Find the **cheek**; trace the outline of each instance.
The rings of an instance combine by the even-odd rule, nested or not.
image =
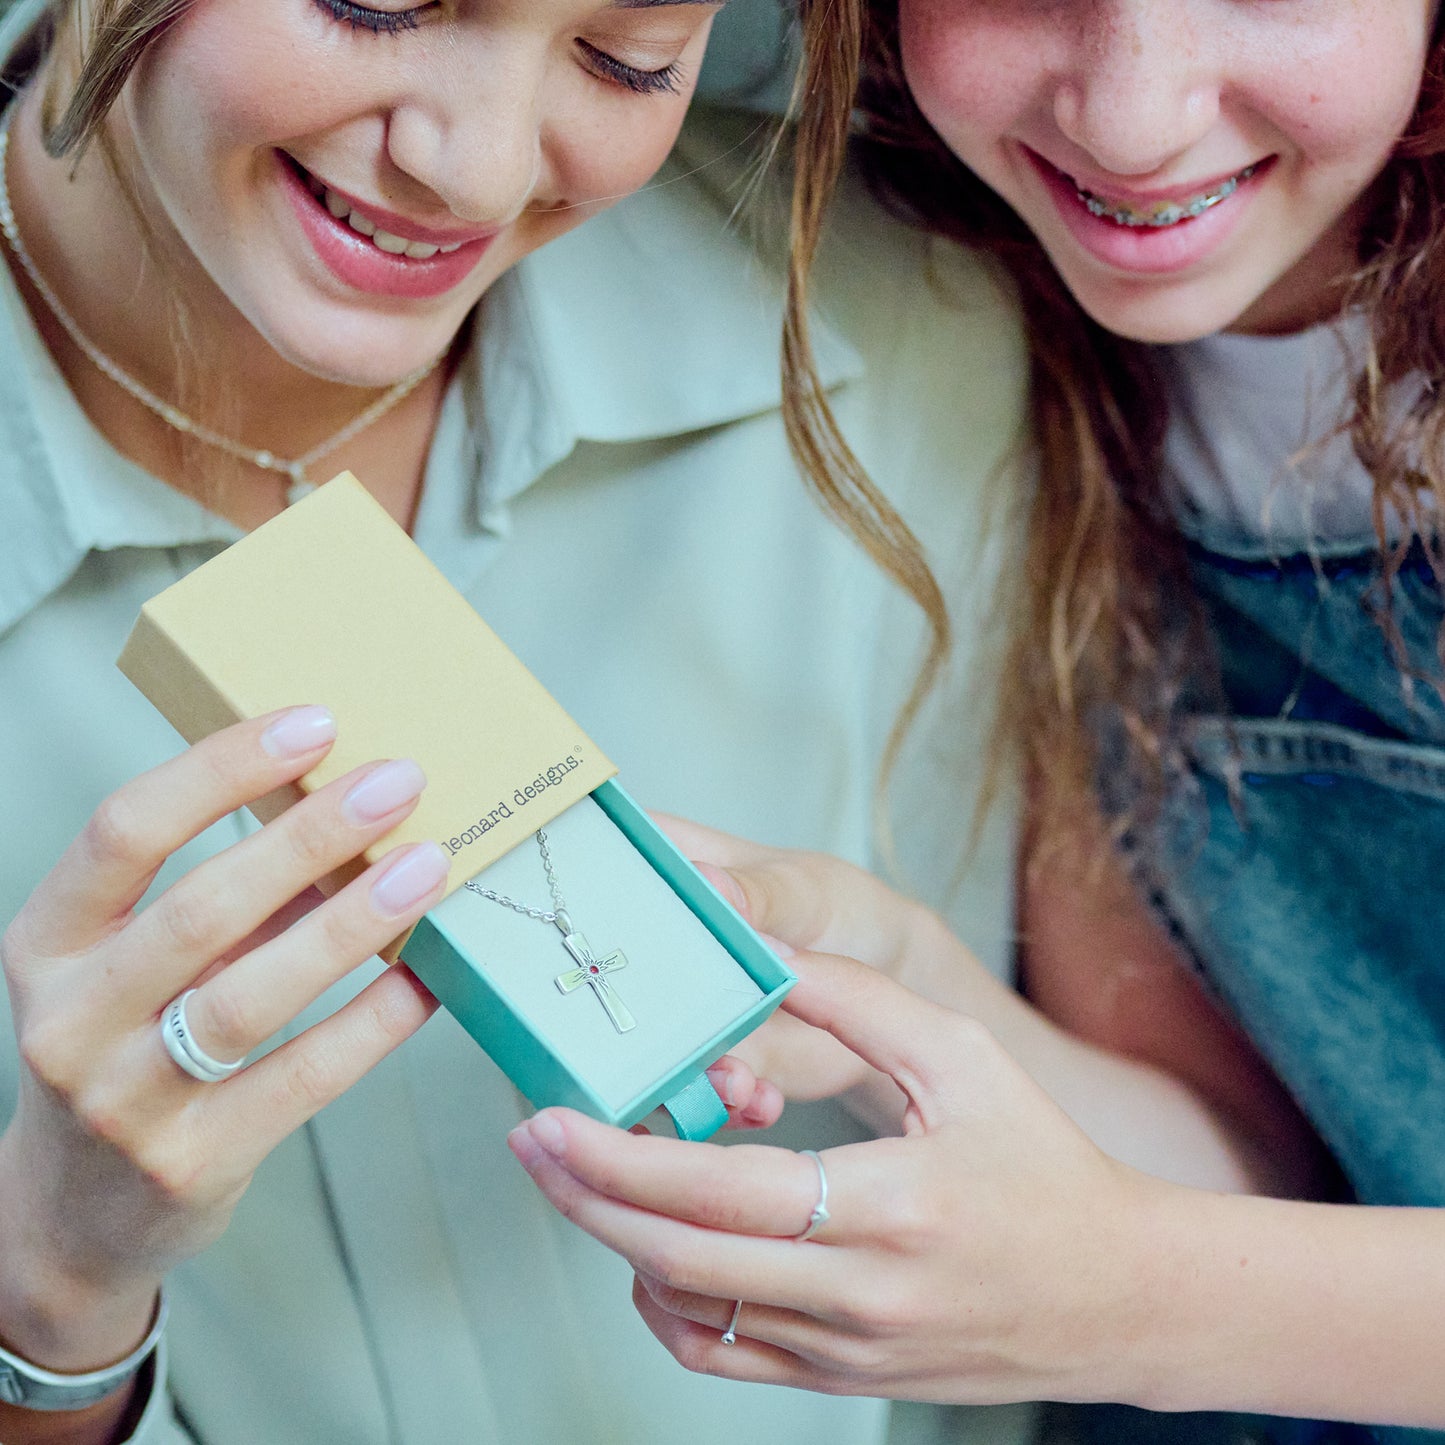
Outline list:
[[[632,106],[636,110],[653,111],[645,116],[624,113],[616,118],[596,117],[589,123],[557,128],[552,149],[561,190],[570,201],[612,201],[630,194],[647,183],[670,154],[686,112],[686,100],[668,97]]]
[[[923,114],[960,158],[971,164],[981,150],[1016,128],[1029,109],[1039,81],[1038,40],[1004,17],[988,15],[988,8],[961,0],[904,0],[899,9],[899,37],[903,71],[910,90]]]
[[[712,25],[710,19],[694,33],[678,57],[679,91],[642,96],[617,91],[585,76],[580,78],[571,59],[562,65],[562,77],[554,93],[566,98],[550,111],[543,142],[552,173],[553,188],[573,204],[584,203],[582,214],[591,214],[601,207],[586,202],[611,202],[632,194],[650,180],[673,149],[691,101]]]
[[[552,92],[557,98],[547,116],[541,144],[549,174],[545,189],[587,214],[637,191],[653,177],[673,148],[686,116],[703,47],[700,41],[684,55],[683,86],[676,94],[632,95],[580,74],[570,59],[563,64],[561,79]]]
[[[1431,26],[1429,10],[1415,1],[1361,10],[1357,24],[1324,34],[1315,46],[1299,46],[1290,65],[1268,67],[1255,88],[1257,109],[1276,124],[1307,160],[1354,169],[1383,162],[1411,121],[1420,88]]]
[[[218,148],[271,144],[333,123],[350,90],[345,69],[298,40],[296,21],[286,19],[275,5],[244,5],[235,0],[212,0],[192,7],[145,56],[130,85],[135,120],[149,132],[187,138],[191,146]]]

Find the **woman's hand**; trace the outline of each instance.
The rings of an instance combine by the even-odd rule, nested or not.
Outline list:
[[[980,965],[948,933],[935,914],[895,892],[866,871],[829,855],[766,847],[679,818],[658,815],[657,821],[707,878],[784,960],[801,950],[856,957],[893,978],[948,949],[957,981],[966,982],[970,974],[985,975]],[[842,1096],[882,1132],[897,1132],[903,1101],[890,1081],[826,1031],[814,1028],[788,1012],[778,1012],[733,1050],[736,1057],[786,1098],[798,1101]]]
[[[1164,1187],[1110,1160],[1085,1137],[975,1021],[929,1003],[853,961],[813,956],[795,960],[801,979],[786,1005],[798,1020],[831,1035],[894,1080],[906,1098],[905,1136],[825,1151],[830,1219],[810,1242],[797,1241],[819,1196],[819,1177],[811,1160],[771,1147],[688,1144],[622,1133],[565,1110],[546,1110],[513,1133],[511,1147],[559,1211],[625,1257],[637,1272],[636,1306],[659,1339],[688,1369],[824,1391],[952,1401],[1125,1398],[1129,1341],[1149,1323],[1133,1299],[1131,1266],[1150,1230],[1151,1195]],[[738,1300],[743,1302],[734,1346],[720,1341]]]
[[[796,960],[801,980],[786,1006],[864,1054],[906,1093],[905,1137],[824,1150],[829,1218],[810,1240],[798,1239],[821,1195],[814,1162],[778,1148],[713,1146],[626,1134],[566,1110],[546,1110],[512,1133],[511,1148],[555,1207],[633,1264],[635,1304],[654,1333],[684,1366],[703,1373],[824,1391],[980,1404],[1026,1400],[1117,1401],[1163,1411],[1221,1409],[1445,1429],[1445,1380],[1437,1358],[1445,1317],[1445,1221],[1440,1210],[1350,1207],[1236,1196],[1169,1185],[1110,1160],[1071,1123],[978,1023],[927,1002],[854,962],[816,957]],[[721,1340],[735,1319],[736,1344]]]
[[[1120,878],[1106,910],[1088,892],[1080,869],[1054,874],[1052,893],[1037,881],[1026,893],[1025,937],[1030,974],[1057,1015],[1054,1019],[986,970],[936,914],[855,867],[824,855],[768,848],[669,817],[661,823],[746,919],[785,954],[800,950],[854,957],[925,996],[982,1022],[1022,1067],[1108,1155],[1149,1173],[1208,1189],[1313,1196],[1321,1186],[1320,1150],[1310,1128],[1237,1030],[1218,1015],[1174,948]],[[905,1100],[894,1082],[827,1033],[784,1013],[737,1046],[736,1056],[793,1100],[838,1096],[880,1133],[898,1132]]]
[[[187,1019],[200,1047],[217,1060],[239,1059],[274,1035],[323,992],[403,931],[441,896],[448,867],[443,851],[430,842],[395,850],[323,903],[310,887],[390,831],[413,810],[425,779],[406,761],[369,764],[322,788],[255,834],[201,864],[143,910],[138,903],[166,858],[209,825],[314,768],[331,747],[335,725],[321,708],[298,708],[227,728],[108,797],[6,931],[2,954],[23,1065],[18,1109],[0,1144],[0,1338],[14,1351],[49,1369],[73,1374],[125,1356],[145,1334],[160,1277],[219,1235],[257,1167],[274,1147],[422,1025],[437,1004],[405,967],[389,968],[337,1013],[220,1083],[198,1083],[171,1061],[158,1022],[171,1000],[192,987]]]

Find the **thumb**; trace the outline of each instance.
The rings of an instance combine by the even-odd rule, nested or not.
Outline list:
[[[793,1016],[830,1034],[874,1068],[887,1075],[906,1093],[920,1122],[928,1129],[941,1124],[945,1111],[942,1101],[950,1097],[961,1068],[990,1036],[977,1021],[931,1001],[853,959],[811,952],[789,960],[800,981],[783,1001],[783,1008]]]
[[[821,942],[839,910],[839,901],[830,885],[834,880],[815,865],[823,861],[811,855],[782,852],[750,862],[734,861],[725,867],[705,861],[694,865],[752,927],[767,939],[785,945],[784,957],[797,949],[809,949]]]

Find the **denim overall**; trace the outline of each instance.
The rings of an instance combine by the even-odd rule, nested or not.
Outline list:
[[[1189,729],[1195,796],[1177,800],[1157,901],[1216,996],[1235,1014],[1331,1148],[1360,1203],[1445,1207],[1445,714],[1436,649],[1444,598],[1418,545],[1395,581],[1392,612],[1418,681],[1408,687],[1368,606],[1380,573],[1374,541],[1277,558],[1226,551],[1196,526],[1190,565],[1218,647],[1230,718],[1198,714]],[[1205,1415],[1170,1416],[1107,1408],[1080,1413],[1070,1433],[1091,1445],[1132,1441],[1192,1445],[1253,1441],[1275,1445],[1445,1445],[1445,1432]]]

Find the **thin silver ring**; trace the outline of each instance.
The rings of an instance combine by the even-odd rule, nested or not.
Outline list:
[[[727,1329],[721,1336],[721,1343],[725,1345],[732,1345],[736,1343],[736,1329],[744,1301],[740,1299],[736,1303]]]
[[[829,1221],[830,1215],[827,1204],[829,1190],[825,1167],[817,1151],[807,1149],[799,1152],[801,1156],[810,1158],[816,1166],[819,1182],[819,1197],[810,1215],[807,1225],[795,1237],[799,1242],[811,1239],[823,1225]]]
[[[167,1052],[174,1062],[189,1076],[203,1083],[216,1083],[228,1078],[245,1066],[245,1057],[232,1063],[227,1063],[214,1059],[199,1046],[188,1023],[186,1008],[189,998],[197,991],[193,988],[184,992],[163,1011],[160,1026],[161,1037]]]

